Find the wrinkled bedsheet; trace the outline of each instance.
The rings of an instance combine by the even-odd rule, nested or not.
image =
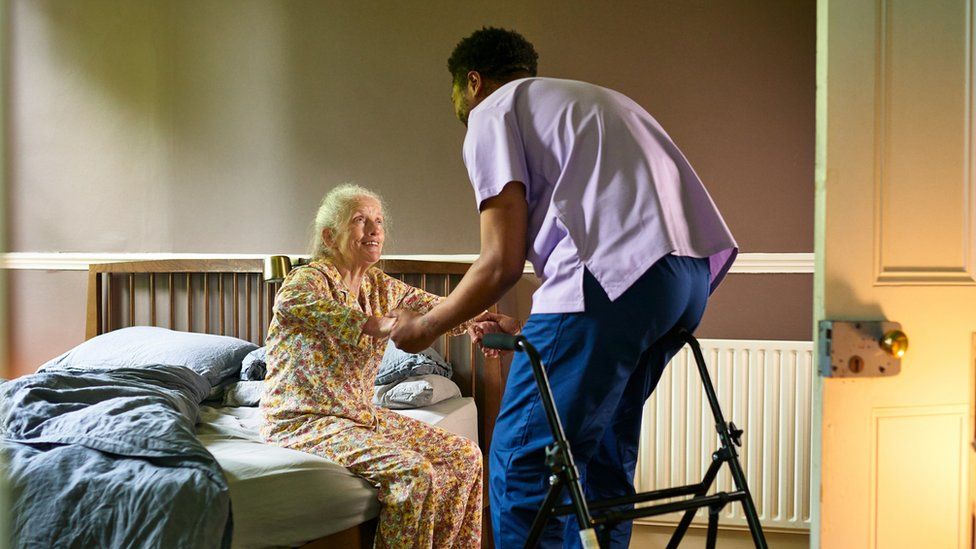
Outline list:
[[[211,388],[205,378],[183,366],[159,365],[111,370],[59,370],[31,375],[0,384],[0,459],[12,490],[11,547],[229,547],[232,530],[228,484],[220,467],[194,434],[200,404]]]

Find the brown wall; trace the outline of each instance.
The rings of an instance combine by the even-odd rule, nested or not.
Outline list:
[[[383,193],[393,222],[389,253],[477,253],[477,212],[460,157],[463,128],[452,116],[446,59],[457,40],[484,24],[516,28],[534,42],[540,54],[540,74],[593,81],[631,95],[659,119],[698,170],[745,252],[812,252],[815,2],[703,1],[597,2],[278,2],[226,0],[108,1],[11,0],[9,4],[8,91],[8,249],[14,251],[271,253],[304,251],[308,223],[323,192],[339,182],[352,179]],[[81,340],[83,311],[66,309],[82,303],[83,274],[22,271],[10,278],[12,368],[23,373]],[[717,295],[702,329],[710,336],[809,339],[811,286],[807,275],[733,275]]]

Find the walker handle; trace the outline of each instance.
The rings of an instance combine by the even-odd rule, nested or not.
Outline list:
[[[484,335],[481,342],[484,347],[499,350],[520,350],[518,343],[522,336],[505,334],[500,332],[492,332]]]

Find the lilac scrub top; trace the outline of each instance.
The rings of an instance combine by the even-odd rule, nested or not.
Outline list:
[[[528,205],[528,258],[542,283],[533,296],[532,313],[564,313],[584,311],[583,272],[586,267],[614,301],[663,256],[670,254],[710,259],[711,292],[718,286],[736,257],[738,246],[698,176],[661,126],[641,106],[618,92],[583,82],[548,78],[525,78],[506,83],[471,110],[462,154],[479,204],[499,193],[512,180],[524,183]]]

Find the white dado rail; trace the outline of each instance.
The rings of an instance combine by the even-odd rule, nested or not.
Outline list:
[[[37,252],[10,252],[0,255],[0,267],[7,269],[63,271],[87,271],[89,264],[125,261],[138,261],[164,259],[209,259],[226,258],[246,259],[263,258],[273,254],[245,254],[157,253]],[[734,274],[795,274],[814,273],[814,253],[740,253],[730,271]],[[471,263],[477,258],[477,254],[411,254],[409,255],[385,255],[384,259],[405,259]],[[532,273],[531,267],[527,263],[525,273]]]

